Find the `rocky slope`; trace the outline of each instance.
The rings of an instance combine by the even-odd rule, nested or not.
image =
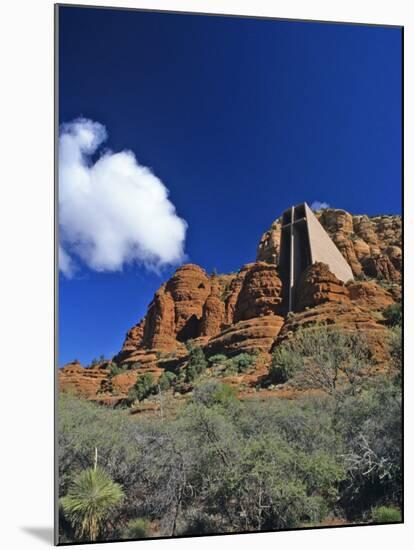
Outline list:
[[[350,265],[355,276],[358,277],[364,275],[370,277],[398,283],[401,279],[402,263],[402,252],[401,248],[402,236],[402,222],[400,216],[382,216],[352,215],[344,210],[334,209],[325,209],[317,212],[316,216]],[[281,223],[280,218],[273,222],[269,230],[265,232],[260,240],[257,252],[257,261],[273,262],[277,264],[279,260]]]
[[[127,332],[122,349],[112,360],[115,365],[130,369],[125,372],[111,372],[109,364],[104,362],[89,369],[73,362],[60,370],[60,386],[62,390],[72,390],[87,397],[107,403],[124,397],[139,375],[150,372],[156,380],[166,369],[178,371],[186,366],[189,342],[202,347],[207,357],[217,354],[224,354],[230,357],[244,352],[256,354],[256,367],[247,374],[234,377],[229,381],[235,385],[254,386],[267,370],[272,350],[286,338],[294,338],[296,330],[322,323],[337,326],[346,331],[363,330],[376,362],[380,365],[387,359],[382,311],[400,298],[401,262],[401,219],[396,216],[354,216],[342,210],[328,209],[318,213],[319,219],[351,266],[357,280],[346,285],[335,277],[325,264],[318,263],[311,266],[303,273],[299,290],[300,300],[296,312],[285,317],[282,301],[282,286],[277,267],[279,252],[280,222],[276,220],[260,240],[256,262],[244,265],[237,274],[223,275],[207,274],[205,270],[194,264],[187,264],[178,268],[172,278],[160,287],[149,305],[146,316]]]

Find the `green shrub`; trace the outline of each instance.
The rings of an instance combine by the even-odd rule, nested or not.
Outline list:
[[[402,321],[402,305],[399,303],[394,303],[389,306],[384,310],[383,315],[386,320],[388,325],[392,326],[401,325]]]
[[[124,363],[120,365],[116,365],[118,364],[112,362],[109,367],[110,371],[109,376],[111,377],[115,376],[119,374],[122,374],[129,370],[136,370],[140,368],[141,366],[140,362],[136,361],[138,362],[130,363]]]
[[[342,398],[343,392],[355,393],[364,380],[363,374],[365,369],[371,364],[371,356],[365,334],[361,331],[349,332],[325,325],[316,325],[316,326],[297,330],[292,338],[284,342],[275,349],[269,375],[274,382],[283,382],[294,376],[297,382],[303,387],[318,388],[337,398]]]
[[[150,522],[145,518],[140,518],[129,521],[127,527],[125,531],[124,537],[130,539],[140,539],[147,538],[150,533]]]
[[[202,404],[208,407],[217,404],[223,405],[225,406],[237,400],[236,392],[234,388],[226,384],[216,381],[209,381],[195,387],[194,390],[193,401],[196,403]]]
[[[208,358],[208,363],[211,365],[218,364],[222,364],[227,361],[227,356],[223,354],[217,354]]]
[[[400,325],[395,325],[390,331],[389,344],[389,348],[391,359],[391,366],[395,369],[396,373],[396,381],[401,382],[402,361],[402,352],[403,354],[402,345],[402,329]]]
[[[119,366],[115,363],[111,363],[109,367],[109,376],[112,377],[116,376],[116,375],[124,373],[126,369],[122,366]]]
[[[236,389],[231,386],[223,383],[219,385],[219,386],[213,394],[213,399],[214,403],[226,406],[237,401],[237,394]]]
[[[375,523],[388,523],[401,522],[401,511],[397,508],[386,506],[381,506],[372,509],[372,521]]]
[[[233,376],[238,374],[237,365],[234,363],[233,363],[230,359],[226,361],[225,366],[226,367],[223,373],[221,373],[225,376]]]
[[[142,533],[128,533],[128,520],[156,518],[157,536],[271,530],[317,524],[327,515],[339,514],[350,522],[383,521],[375,510],[386,502],[397,510],[402,496],[401,445],[401,390],[387,377],[368,380],[356,395],[346,394],[339,403],[329,395],[304,396],[294,400],[258,396],[238,401],[232,388],[210,378],[195,385],[192,398],[181,402],[174,414],[152,415],[134,422],[127,411],[105,407],[65,393],[59,396],[59,495],[67,495],[73,479],[78,473],[93,464],[94,448],[99,450],[99,464],[111,478],[122,485],[126,497],[101,522],[100,539],[141,538]],[[74,542],[77,538],[66,515],[60,523],[60,541]],[[179,495],[183,496],[177,509]],[[177,379],[184,377],[184,369]]]
[[[252,366],[254,359],[254,358],[251,354],[245,353],[241,353],[229,360],[237,373],[241,373],[245,372]]]
[[[158,383],[162,391],[166,391],[167,390],[172,386],[173,386],[177,378],[177,377],[173,372],[169,371],[165,371],[160,377],[158,381]]]
[[[347,483],[343,485],[340,505],[348,519],[352,521],[362,519],[371,513],[371,509],[385,502],[392,502],[397,508],[402,498],[402,465],[401,461],[402,441],[401,390],[388,376],[379,377],[375,379],[367,380],[362,390],[355,395],[349,395],[340,403],[333,425],[343,441],[343,455],[347,471]]]
[[[194,342],[192,338],[190,338],[184,342],[184,344],[187,350],[190,351],[195,347]]]
[[[272,355],[272,361],[269,373],[272,382],[278,384],[284,383],[294,376],[299,369],[303,366],[303,357],[297,352],[288,344],[282,344],[276,348]]]
[[[181,530],[180,534],[186,536],[191,536],[217,534],[220,530],[220,525],[218,517],[212,517],[207,513],[196,510],[190,516],[190,512],[188,515],[189,517],[186,522],[183,529]]]
[[[151,373],[146,373],[139,377],[134,385],[130,390],[128,395],[130,399],[135,400],[142,401],[150,395],[155,392],[156,386],[154,383],[154,379]]]
[[[189,353],[189,357],[187,366],[185,370],[185,382],[192,382],[205,370],[207,366],[207,362],[203,350],[199,347],[195,346],[190,349]]]

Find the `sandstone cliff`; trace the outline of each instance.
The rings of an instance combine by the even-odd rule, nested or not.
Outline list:
[[[399,282],[401,278],[402,264],[402,252],[401,248],[402,236],[402,224],[400,216],[382,216],[352,215],[344,210],[336,209],[325,209],[315,213],[317,218],[334,242],[351,267],[354,275],[358,277],[364,275],[393,282]],[[279,263],[281,220],[277,218],[263,235],[259,243],[257,253],[257,261]]]
[[[285,317],[282,299],[282,286],[277,267],[279,255],[280,223],[277,219],[260,240],[256,262],[244,265],[238,273],[225,275],[209,274],[196,264],[187,264],[178,268],[172,278],[162,285],[155,294],[144,317],[126,333],[122,349],[111,361],[127,371],[114,374],[105,362],[90,368],[84,368],[76,362],[68,365],[60,371],[60,387],[64,390],[70,389],[87,397],[106,402],[126,396],[129,389],[142,374],[150,372],[156,380],[167,366],[178,372],[186,365],[189,343],[202,347],[206,355],[224,354],[229,357],[245,352],[257,354],[256,369],[246,375],[233,377],[232,382],[236,385],[243,382],[252,386],[266,372],[272,350],[287,338],[294,338],[296,330],[322,323],[337,326],[344,330],[363,330],[378,366],[388,358],[385,346],[385,330],[382,314],[385,308],[400,299],[402,262],[401,247],[401,219],[396,216],[354,216],[342,210],[327,209],[317,213],[318,218],[351,266],[357,280],[346,284],[336,278],[325,264],[317,263],[311,266],[303,273],[298,290],[299,299],[296,312]]]

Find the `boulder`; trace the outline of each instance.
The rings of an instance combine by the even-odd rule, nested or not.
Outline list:
[[[234,309],[234,322],[237,322],[267,315],[275,315],[281,313],[282,291],[282,284],[278,274],[276,266],[268,264],[264,262],[259,262],[252,265],[247,271],[244,277],[241,288],[236,301]]]
[[[349,303],[349,291],[345,284],[334,275],[325,263],[317,262],[306,269],[303,273],[297,289],[297,312],[307,308],[314,307],[325,302],[330,302]]]
[[[239,353],[245,352],[249,353],[254,351],[269,352],[284,323],[284,318],[277,315],[268,315],[266,316],[253,318],[238,322],[223,331],[218,335],[211,339],[206,346],[205,350],[208,355],[222,354],[229,355],[235,355]]]

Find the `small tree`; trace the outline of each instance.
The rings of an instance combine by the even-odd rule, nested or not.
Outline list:
[[[276,381],[278,376],[284,381],[294,375],[297,382],[303,386],[318,388],[335,397],[339,398],[345,388],[355,394],[357,387],[362,381],[361,375],[370,362],[371,356],[365,336],[361,331],[349,332],[323,326],[298,330],[292,339],[284,342],[275,351],[270,373]]]
[[[386,320],[388,325],[392,326],[401,325],[402,321],[402,305],[399,303],[394,303],[389,306],[384,310],[383,315]]]
[[[195,387],[193,401],[206,406],[209,407],[216,404],[226,406],[237,401],[237,395],[234,388],[226,384],[213,380],[204,383]]]
[[[64,514],[74,529],[77,537],[82,540],[95,542],[104,529],[105,523],[113,509],[121,502],[124,496],[122,487],[118,484],[113,482],[107,473],[100,467],[85,469],[73,481],[66,496],[62,497],[60,501]]]
[[[173,372],[169,371],[165,371],[160,377],[158,381],[161,390],[164,391],[168,390],[175,382],[177,378],[177,377]]]
[[[195,347],[192,347],[189,352],[189,358],[186,370],[185,371],[185,381],[190,382],[194,381],[207,367],[207,362],[203,350],[199,346]]]
[[[272,361],[269,373],[272,383],[281,384],[286,382],[295,375],[298,370],[303,367],[303,357],[289,345],[279,345],[272,354]]]
[[[252,365],[254,360],[253,356],[247,353],[241,353],[231,359],[230,362],[231,362],[234,369],[237,373],[241,373],[247,371]]]
[[[156,387],[154,381],[153,375],[150,373],[146,373],[143,375],[138,377],[138,378],[134,385],[130,390],[128,395],[130,399],[141,401],[148,397],[150,395],[155,392]]]
[[[116,363],[112,362],[109,366],[109,377],[113,377],[124,372],[124,368],[121,367],[123,366],[118,366]]]

